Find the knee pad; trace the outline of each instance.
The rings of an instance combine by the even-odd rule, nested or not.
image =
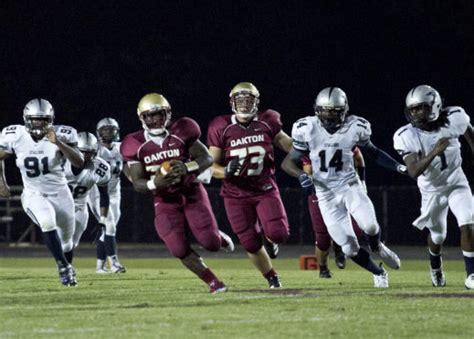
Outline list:
[[[354,238],[350,237],[346,243],[341,246],[342,250],[345,255],[349,257],[353,257],[356,256],[360,249],[360,247],[358,243],[356,238]]]
[[[213,252],[220,250],[221,246],[221,238],[213,233],[211,233],[203,240],[199,241],[200,244],[207,250]]]
[[[191,252],[190,247],[187,245],[183,244],[183,245],[172,246],[168,246],[167,245],[168,249],[173,256],[179,259],[182,259],[188,256]]]
[[[257,234],[256,236],[248,237],[239,237],[239,240],[242,246],[244,247],[245,251],[253,254],[259,251],[261,248],[263,244],[261,237]]]
[[[438,245],[442,245],[446,237],[447,236],[440,233],[430,231],[430,236],[434,244]]]
[[[64,243],[62,244],[62,248],[63,252],[71,252],[69,251],[73,250],[74,246],[72,239],[66,243]]]
[[[289,236],[289,231],[285,223],[282,219],[274,219],[276,220],[272,220],[267,223],[267,227],[265,229],[265,233],[266,237],[272,241],[274,243],[279,244],[285,242]]]

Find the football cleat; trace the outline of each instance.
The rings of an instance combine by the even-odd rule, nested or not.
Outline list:
[[[474,273],[472,274],[470,274],[465,280],[465,287],[468,289],[474,289]]]
[[[279,253],[279,248],[278,244],[274,243],[270,241],[264,236],[262,236],[263,240],[263,245],[270,258],[273,259],[277,258],[277,257]]]
[[[446,286],[446,282],[444,273],[441,267],[438,269],[430,269],[430,272],[432,284],[435,287],[442,287]]]
[[[235,246],[231,238],[225,233],[219,230],[219,233],[221,237],[222,243],[221,248],[227,252],[232,252],[235,250]]]
[[[346,258],[340,246],[335,243],[333,243],[333,248],[335,256],[335,260],[336,266],[340,269],[344,269],[346,264]]]
[[[216,279],[213,279],[209,284],[209,291],[211,294],[222,293],[227,291],[227,289],[226,285],[222,282]]]
[[[114,262],[111,266],[110,269],[111,273],[126,273],[126,268],[123,266],[118,262]]]
[[[332,278],[332,274],[330,270],[328,269],[324,270],[320,270],[319,277],[320,278],[322,278],[327,279]]]
[[[76,275],[72,265],[68,264],[67,266],[59,266],[58,269],[61,284],[65,286],[77,286],[77,281],[75,275]]]
[[[400,267],[400,260],[397,254],[391,250],[381,242],[379,242],[379,247],[378,251],[374,252],[376,253],[380,256],[381,260],[389,267],[393,269],[399,269]]]
[[[375,288],[387,288],[389,287],[388,272],[380,265],[383,271],[380,275],[373,275],[374,287]]]
[[[278,275],[275,275],[268,278],[267,279],[269,286],[270,289],[279,288],[283,287],[282,286],[281,281]]]

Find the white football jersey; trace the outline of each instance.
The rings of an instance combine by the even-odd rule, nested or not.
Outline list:
[[[97,156],[106,161],[110,165],[111,171],[111,178],[108,184],[108,189],[110,194],[120,193],[120,175],[122,171],[123,167],[123,159],[120,152],[120,142],[113,142],[110,150],[104,146],[100,145],[99,150]]]
[[[371,131],[371,127],[369,122],[363,118],[353,115],[351,115],[346,118],[344,125],[334,133],[330,134],[321,124],[319,118],[315,116],[309,116],[296,121],[293,125],[292,131],[293,145],[295,149],[302,151],[309,151],[313,172],[313,180],[315,184],[317,194],[335,190],[352,181],[357,179],[353,161],[353,148],[357,145],[365,145],[370,139]]]
[[[0,146],[5,152],[16,155],[16,165],[20,170],[24,187],[27,190],[46,193],[55,192],[67,184],[64,170],[64,166],[67,159],[61,152],[57,146],[52,143],[45,137],[38,141],[34,141],[23,125],[12,125],[4,128],[0,137]],[[77,131],[72,127],[61,125],[54,126],[58,139],[68,144],[77,143]]]
[[[465,179],[465,176],[461,168],[462,159],[461,157],[459,136],[464,134],[470,122],[470,118],[465,112],[463,108],[457,106],[447,107],[448,115],[449,125],[441,128],[437,131],[431,132],[425,131],[408,124],[402,127],[396,131],[393,138],[394,142],[394,148],[403,158],[412,153],[417,153],[423,156],[431,152],[440,138],[450,138],[450,144],[443,153],[434,159],[423,173],[417,179],[418,187],[425,192],[436,191]]]
[[[87,197],[90,190],[95,184],[100,186],[107,185],[111,177],[110,166],[103,160],[97,157],[95,157],[92,162],[88,163],[84,169],[76,176],[72,171],[72,164],[68,161],[65,167],[67,182],[68,180],[68,185],[73,195],[75,206],[85,206],[87,201]]]

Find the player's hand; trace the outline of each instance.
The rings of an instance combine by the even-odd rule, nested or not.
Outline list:
[[[46,136],[49,141],[54,144],[57,144],[58,140],[56,133],[54,129],[54,127],[50,126],[47,130]]]
[[[397,172],[403,175],[408,175],[408,170],[406,166],[401,164],[400,163],[397,167]]]
[[[238,175],[240,171],[241,167],[240,161],[239,158],[234,158],[230,160],[225,168],[224,172],[225,178],[227,178]]]
[[[162,190],[174,185],[175,185],[181,182],[182,175],[177,175],[175,172],[171,171],[164,176],[160,174],[160,171],[158,170],[154,178],[154,183],[156,187],[157,190]]]
[[[183,162],[179,160],[171,160],[170,163],[171,169],[170,173],[172,173],[176,176],[182,176],[187,174],[187,169],[184,163],[185,162]]]
[[[102,223],[98,223],[96,227],[93,229],[92,234],[94,237],[93,243],[97,243],[102,235],[104,232],[105,234],[106,225]]]
[[[367,194],[368,193],[367,186],[365,180],[361,180],[361,184],[363,192]]]
[[[450,143],[450,139],[448,138],[441,138],[436,144],[433,150],[433,151],[435,155],[439,155],[444,152],[449,145]]]
[[[3,198],[7,198],[7,199],[11,197],[11,194],[10,189],[8,185],[0,185],[0,197]]]
[[[314,191],[314,187],[313,182],[311,178],[307,173],[302,173],[298,178],[299,181],[301,186],[302,187],[305,194],[307,196],[311,195]]]

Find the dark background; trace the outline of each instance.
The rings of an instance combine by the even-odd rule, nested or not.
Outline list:
[[[173,106],[174,116],[185,115],[197,120],[205,135],[208,123],[214,116],[229,113],[228,92],[239,81],[250,81],[260,89],[262,108],[273,108],[281,113],[285,131],[290,134],[292,123],[302,116],[312,114],[312,104],[319,90],[328,86],[340,86],[348,94],[351,113],[366,117],[372,124],[374,143],[398,158],[392,148],[392,135],[397,128],[406,123],[403,113],[404,99],[409,89],[419,84],[430,84],[440,92],[447,105],[462,105],[468,113],[473,111],[473,87],[474,1],[256,1],[69,1],[1,1],[0,6],[0,127],[22,122],[22,108],[34,96],[49,99],[56,111],[56,124],[68,124],[80,130],[94,131],[97,120],[109,115],[119,120],[122,136],[141,127],[136,115],[136,107],[140,97],[149,92],[163,93]],[[368,163],[368,182],[370,186],[415,185],[412,180],[376,167]],[[298,184],[279,170],[277,175],[281,188]],[[401,202],[400,208],[418,209],[419,196]],[[11,165],[7,173],[10,183],[21,183]],[[470,175],[473,171],[471,165],[466,161],[466,172]]]

